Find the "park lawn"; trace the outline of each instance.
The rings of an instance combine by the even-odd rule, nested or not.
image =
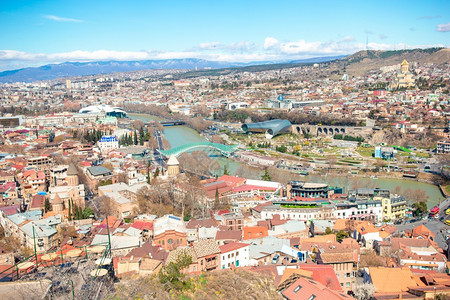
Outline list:
[[[428,158],[431,156],[427,153],[416,152],[416,157],[427,158]]]
[[[450,184],[445,186],[444,185],[444,190],[448,196],[449,194],[450,196]]]
[[[358,147],[356,150],[359,154],[365,157],[372,157],[372,156],[374,153],[374,147]]]

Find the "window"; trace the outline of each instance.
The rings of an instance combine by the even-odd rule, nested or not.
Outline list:
[[[237,250],[236,254],[236,258],[239,254],[239,253]]]
[[[232,252],[231,257],[234,257],[234,253],[233,254]]]
[[[312,294],[308,299],[308,300],[312,300],[316,298],[316,295]]]
[[[351,273],[346,273],[346,277],[348,278],[351,277]]]
[[[228,254],[228,259],[230,259],[230,254]]]
[[[203,267],[203,260],[201,260],[201,264]]]
[[[174,240],[171,238],[170,237],[167,241],[168,244],[170,245],[174,243]]]
[[[346,284],[346,287],[350,287],[350,283],[348,281]]]
[[[299,285],[294,289],[294,293],[297,293],[302,287],[303,286]]]

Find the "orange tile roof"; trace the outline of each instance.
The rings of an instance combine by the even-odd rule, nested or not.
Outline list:
[[[417,287],[416,281],[413,279],[413,275],[410,269],[405,267],[403,268],[396,268],[374,267],[369,267],[369,272],[372,282],[375,287],[377,293],[388,293],[386,292],[395,293],[408,291],[408,287]]]

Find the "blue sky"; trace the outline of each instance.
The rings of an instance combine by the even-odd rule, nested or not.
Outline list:
[[[365,48],[367,39],[370,49],[384,50],[434,46],[448,47],[450,39],[450,1],[307,1],[290,1],[286,0],[270,1],[233,1],[182,1],[152,0],[104,1],[98,0],[82,1],[40,1],[0,0],[0,70],[68,61],[161,59],[195,57],[213,60],[242,61],[286,60],[322,56],[349,54]]]

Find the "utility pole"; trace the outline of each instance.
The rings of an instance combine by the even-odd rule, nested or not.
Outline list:
[[[111,255],[111,243],[110,234],[109,227],[108,218],[106,215],[106,219],[107,231],[108,236],[109,252],[110,257]]]
[[[34,224],[32,225],[33,233],[34,248],[34,252],[35,258],[36,268],[38,267],[38,263],[37,256],[36,246],[35,231]]]

